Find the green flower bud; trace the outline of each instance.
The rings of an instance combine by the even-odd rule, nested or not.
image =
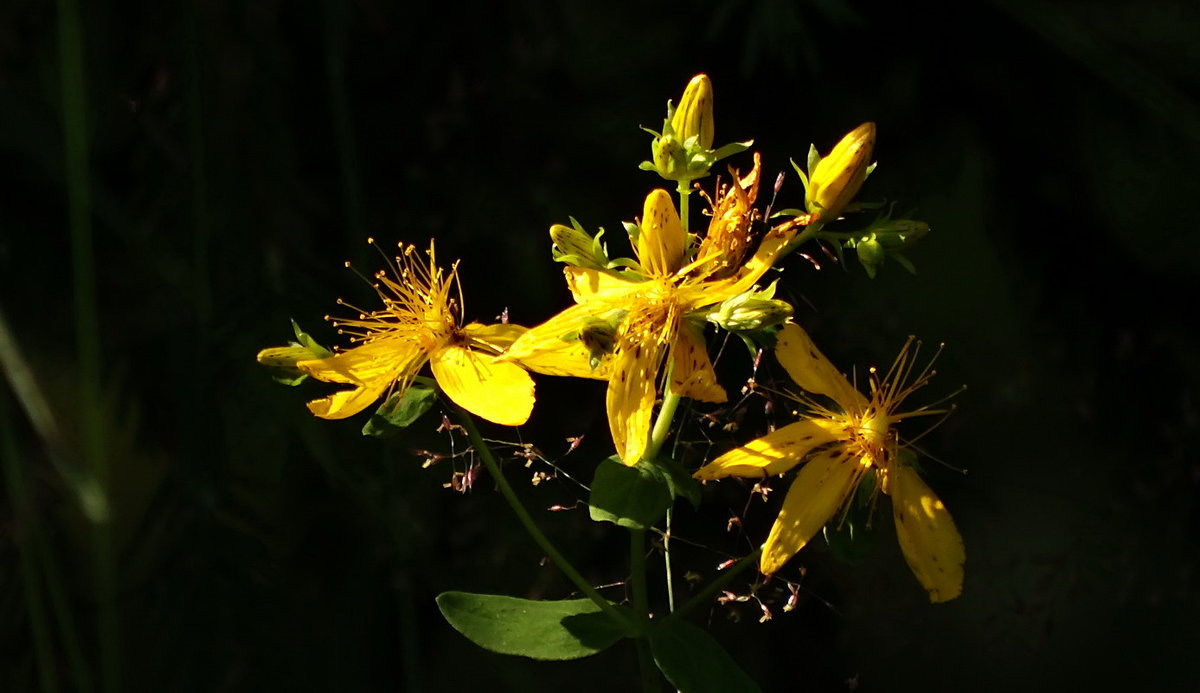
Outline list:
[[[598,367],[602,358],[614,351],[617,333],[616,325],[604,320],[589,321],[580,331],[579,338],[589,350],[589,365],[594,370]]]
[[[552,254],[554,260],[570,265],[595,269],[604,269],[608,263],[607,251],[600,241],[604,231],[602,227],[594,238],[587,233],[575,219],[571,218],[572,226],[569,227],[561,224],[555,224],[550,227],[550,235],[553,243]]]
[[[885,220],[873,225],[868,229],[883,246],[890,251],[903,249],[909,247],[925,236],[930,230],[929,224],[921,221],[904,219]]]
[[[763,292],[748,292],[726,300],[713,309],[705,316],[707,320],[731,332],[752,332],[783,323],[793,315],[792,306],[784,301],[772,298],[774,286]]]
[[[293,319],[292,324],[296,338],[296,342],[289,342],[288,346],[263,349],[255,356],[258,363],[269,368],[278,382],[289,385],[297,385],[308,376],[295,365],[300,361],[332,357],[333,352],[319,344],[309,335],[301,330]]]
[[[859,240],[855,246],[858,257],[869,277],[874,278],[879,267],[881,267],[886,257],[886,252],[884,248],[873,235]]]
[[[653,139],[652,149],[653,170],[657,171],[663,178],[670,180],[678,180],[687,179],[688,158],[687,151],[677,138],[669,132]]]
[[[810,167],[806,198],[806,207],[809,212],[827,221],[835,219],[856,196],[869,171],[876,131],[874,123],[867,122],[861,125],[843,137],[828,155],[822,158],[810,155]]]

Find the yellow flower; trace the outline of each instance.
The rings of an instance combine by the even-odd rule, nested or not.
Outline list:
[[[869,172],[876,131],[875,124],[868,122],[859,126],[843,137],[828,155],[819,159],[810,172],[807,186],[806,199],[807,210],[827,221],[833,221],[855,197]]]
[[[521,425],[529,418],[534,401],[534,385],[528,373],[516,364],[498,361],[494,357],[526,330],[521,326],[506,324],[487,325],[473,323],[461,326],[462,297],[457,275],[457,262],[446,273],[437,265],[432,241],[426,262],[414,246],[403,246],[390,275],[382,269],[374,275],[374,286],[384,306],[381,310],[359,312],[358,318],[331,320],[356,346],[333,356],[296,361],[295,367],[318,380],[354,386],[308,403],[311,413],[326,419],[346,418],[360,412],[393,388],[404,390],[427,361],[440,388],[452,401],[478,416],[502,425]],[[275,352],[269,349],[259,353],[259,361]]]
[[[719,243],[712,241],[713,233],[701,243],[694,260],[688,257],[686,236],[669,193],[659,188],[647,196],[635,247],[637,279],[591,268],[568,266],[563,271],[577,303],[516,340],[504,356],[541,373],[608,379],[607,406],[610,429],[618,455],[627,465],[637,464],[647,449],[655,400],[669,371],[670,382],[664,384],[675,394],[709,402],[725,402],[726,394],[717,381],[701,331],[689,317],[695,312],[747,291],[765,272],[795,233],[796,225],[789,222],[769,231],[751,258],[741,265],[746,243],[730,233]],[[742,213],[749,215],[757,191],[758,167],[754,173],[724,190],[716,209],[733,209],[735,204],[724,202],[727,195],[743,200]],[[597,363],[596,340],[589,344],[579,338],[580,332],[600,323],[616,324],[615,337],[608,342],[612,351]],[[729,214],[714,215],[713,224],[729,224]],[[728,259],[736,255],[737,265],[729,266]]]
[[[838,408],[828,408],[808,397],[804,400],[814,410],[806,417],[719,457],[694,473],[697,479],[710,480],[731,476],[758,478],[784,473],[802,462],[764,546],[759,568],[765,574],[774,574],[844,507],[866,474],[877,474],[880,489],[891,496],[897,535],[907,563],[934,603],[950,600],[961,594],[965,554],[962,539],[947,509],[911,466],[912,452],[900,442],[892,424],[907,417],[937,413],[924,407],[907,413],[897,411],[903,400],[932,377],[928,367],[913,377],[914,362],[907,343],[889,371],[880,379],[872,368],[869,398],[860,393],[819,351],[802,328],[790,322],[779,332],[775,355],[795,382],[807,392],[831,399]]]

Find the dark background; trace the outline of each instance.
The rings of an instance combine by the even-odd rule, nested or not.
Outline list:
[[[625,643],[581,663],[542,663],[490,655],[442,622],[432,598],[448,588],[562,599],[571,588],[541,557],[484,475],[467,496],[442,488],[467,457],[421,469],[419,450],[450,451],[431,418],[399,441],[361,437],[362,420],[319,422],[302,405],[323,387],[279,388],[252,360],[256,350],[286,341],[292,316],[325,344],[338,340],[322,319],[337,297],[368,304],[371,294],[341,263],[374,269],[379,261],[364,239],[422,244],[436,236],[442,258],[461,257],[468,317],[536,324],[569,301],[545,229],[571,215],[614,236],[659,179],[637,169],[666,104],[700,70],[715,81],[717,141],[755,138],[770,179],[815,143],[823,150],[864,119],[878,123],[877,170],[863,191],[931,223],[934,232],[911,253],[917,277],[890,263],[873,282],[856,265],[789,259],[782,286],[819,345],[842,367],[889,362],[907,333],[947,345],[934,384],[914,398],[924,404],[967,383],[954,416],[921,442],[948,467],[926,461],[926,477],[952,510],[967,546],[965,594],[947,605],[930,605],[900,557],[886,511],[853,561],[816,542],[784,571],[794,580],[806,568],[798,609],[759,626],[753,601],[699,616],[766,690],[1047,690],[1082,686],[1182,691],[1195,677],[1200,481],[1195,314],[1200,256],[1196,166],[1200,149],[1200,8],[1188,2],[985,3],[691,2],[419,3],[312,1],[83,3],[83,108],[63,96],[58,15],[53,3],[13,0],[0,5],[0,308],[61,433],[47,438],[8,387],[1,390],[5,492],[0,500],[0,688],[155,691],[294,690],[623,690],[636,681],[633,651]],[[534,421],[519,430],[488,429],[491,437],[529,442],[583,482],[608,450],[601,384],[541,377]],[[508,474],[556,539],[597,585],[621,581],[628,564],[623,532],[587,522],[585,509],[543,514],[548,505],[572,506],[586,494],[563,476],[533,487],[519,459]],[[747,488],[729,481],[707,488],[703,514],[679,508],[676,569],[704,575],[763,536],[783,487],[767,505],[751,502],[744,535],[724,533],[725,520],[745,508]],[[78,510],[91,473],[108,487],[112,522],[98,531]],[[86,122],[86,166],[69,164],[63,122]],[[749,367],[733,344],[720,360],[725,385],[736,392]],[[68,215],[70,181],[91,193],[84,216]],[[686,413],[691,440],[707,435],[696,419],[711,408]],[[791,176],[781,200],[796,205],[803,191]],[[566,457],[566,437],[583,434],[586,444]]]

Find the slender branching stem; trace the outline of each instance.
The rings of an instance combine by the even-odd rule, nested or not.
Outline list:
[[[631,629],[633,625],[627,616],[601,595],[595,589],[561,553],[538,527],[505,478],[491,449],[479,432],[471,415],[456,406],[451,406],[466,431],[473,447],[480,456],[496,483],[501,493],[512,509],[525,529],[538,545],[572,583],[587,597],[609,616],[626,628]]]

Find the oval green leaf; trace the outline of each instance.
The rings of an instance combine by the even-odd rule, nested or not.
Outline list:
[[[490,595],[461,592],[444,592],[436,598],[439,609],[450,625],[476,644],[490,651],[542,660],[569,660],[590,656],[607,648],[625,636],[623,628],[589,599],[550,601],[535,601],[500,595]]]
[[[705,631],[685,621],[669,617],[656,623],[650,630],[648,635],[650,646],[656,665],[674,687],[686,693],[724,693],[757,692],[761,690],[753,680],[738,666],[720,644]]]
[[[672,495],[668,484],[661,471],[652,465],[644,463],[631,467],[625,465],[615,456],[603,460],[598,466],[593,480],[589,502],[589,515],[595,521],[606,521],[631,529],[646,529],[663,517],[672,500]]]

